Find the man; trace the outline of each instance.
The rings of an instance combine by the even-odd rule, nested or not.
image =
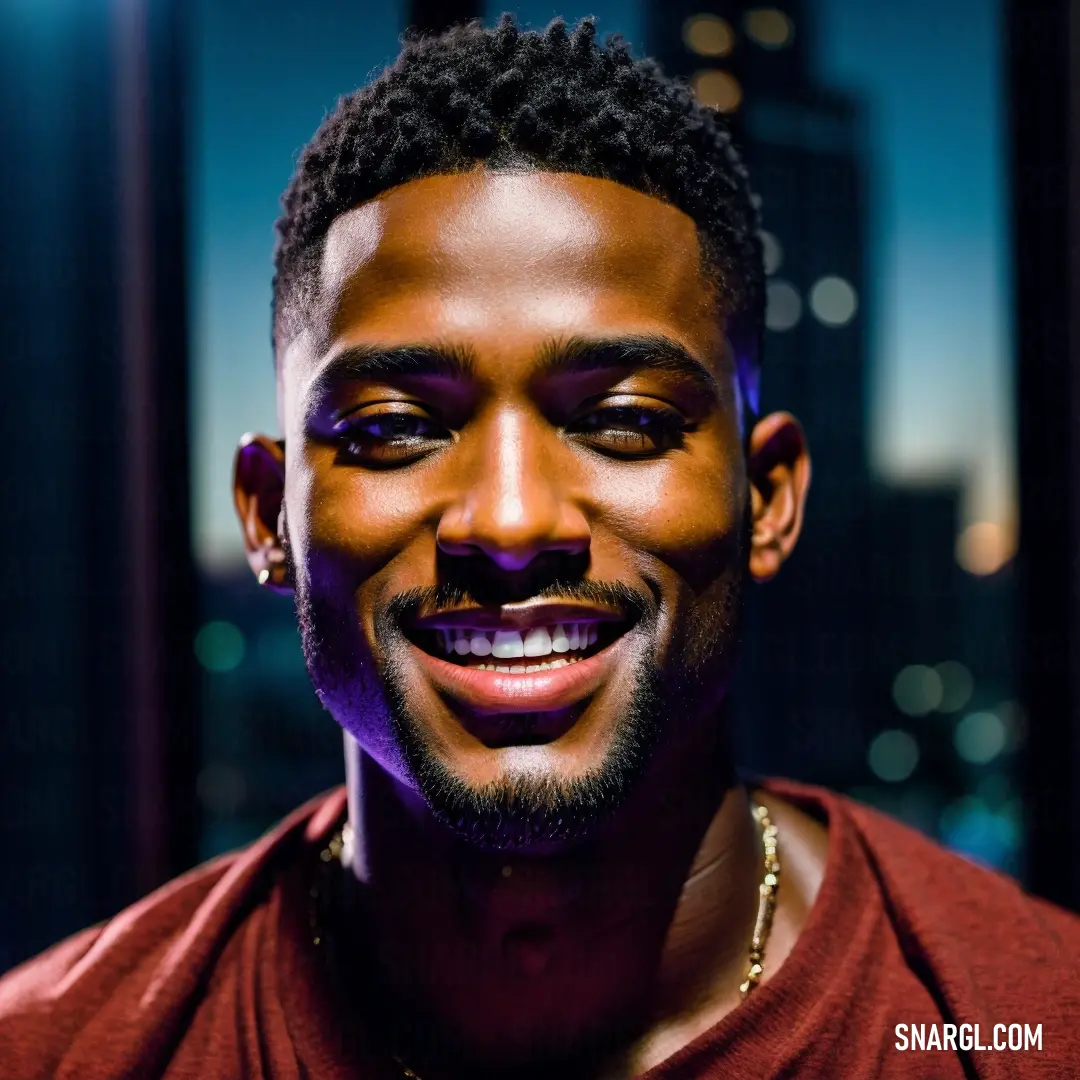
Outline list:
[[[0,982],[0,1060],[11,1077],[639,1077],[984,1077],[1065,1075],[1080,1046],[1080,922],[866,809],[817,789],[775,781],[747,789],[734,770],[727,703],[746,584],[774,577],[796,544],[811,473],[803,434],[791,415],[756,416],[763,305],[763,262],[748,179],[718,118],[616,42],[597,47],[592,22],[523,34],[510,19],[406,44],[397,62],[368,87],[343,100],[304,152],[285,198],[276,263],[274,330],[281,439],[246,437],[237,455],[235,493],[249,561],[261,585],[293,593],[314,691],[345,733],[347,787],[312,802],[251,847],[196,869],[104,924],[62,943]]]

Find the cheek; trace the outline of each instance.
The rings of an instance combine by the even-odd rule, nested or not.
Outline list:
[[[694,458],[675,456],[646,465],[628,465],[612,476],[607,465],[604,477],[597,479],[605,493],[606,515],[613,532],[632,547],[656,555],[683,577],[696,593],[729,568],[733,553],[738,547],[744,511],[743,485],[737,462],[724,455],[699,455]]]
[[[295,490],[290,492],[290,517],[299,512],[304,523],[306,564],[312,570],[318,567],[332,573],[335,567],[347,574],[354,587],[372,577],[392,559],[403,557],[422,543],[427,504],[423,484],[412,474],[407,481],[402,471],[367,472],[334,463],[334,451],[315,446],[305,453]]]

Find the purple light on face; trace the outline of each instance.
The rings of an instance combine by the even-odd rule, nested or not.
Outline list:
[[[747,421],[757,417],[759,413],[760,391],[760,370],[748,351],[738,349],[728,337],[727,348],[734,367],[734,385],[735,399],[740,435],[745,435]]]
[[[732,315],[726,324],[724,337],[725,359],[734,373],[734,387],[740,435],[745,436],[748,427],[760,414],[760,360],[762,343],[761,334],[750,314],[744,311]]]
[[[738,356],[736,361],[737,383],[742,400],[741,404],[745,406],[754,417],[758,416],[760,407],[760,368],[750,359],[744,356]]]

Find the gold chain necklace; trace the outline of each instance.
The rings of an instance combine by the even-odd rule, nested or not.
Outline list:
[[[752,813],[761,830],[764,850],[764,877],[759,886],[759,904],[749,951],[749,965],[746,978],[739,988],[743,999],[760,983],[763,972],[764,955],[772,924],[779,881],[780,867],[777,855],[778,830],[771,820],[766,806],[751,803]],[[314,883],[309,892],[310,901],[309,918],[313,944],[319,949],[328,951],[326,928],[320,914],[320,899],[324,902],[329,891],[329,872],[334,864],[346,865],[350,862],[354,839],[351,825],[346,821],[321,851],[319,857],[324,871],[321,882]],[[422,1080],[421,1076],[414,1071],[395,1053],[391,1055],[406,1080]]]
[[[739,988],[744,998],[759,984],[763,971],[764,952],[772,925],[778,888],[780,868],[777,853],[778,830],[769,817],[767,808],[761,805],[752,804],[752,812],[761,827],[764,850],[765,875],[759,886],[759,905],[749,952],[749,967],[746,979]]]

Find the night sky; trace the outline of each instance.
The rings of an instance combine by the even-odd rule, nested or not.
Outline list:
[[[895,5],[853,0],[812,0],[817,24],[816,72],[819,80],[857,95],[866,106],[872,206],[870,268],[875,319],[871,369],[874,464],[891,478],[966,476],[965,518],[1015,526],[1008,259],[998,3],[993,0],[910,0]],[[296,154],[340,94],[354,88],[394,55],[402,16],[394,4],[333,0],[199,0],[196,22],[191,143],[192,208],[191,227],[194,370],[195,544],[206,566],[230,565],[242,557],[230,492],[231,461],[237,439],[246,429],[277,433],[269,333],[272,224]],[[640,47],[641,23],[638,4],[620,0],[589,4],[521,3],[514,8],[525,22],[540,26],[553,15],[598,15],[601,33],[618,29]]]

